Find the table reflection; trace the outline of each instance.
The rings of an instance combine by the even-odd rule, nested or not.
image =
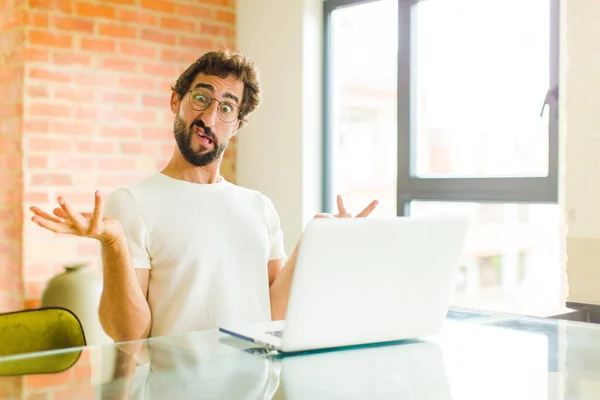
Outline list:
[[[0,358],[0,371],[13,372],[12,376],[0,376],[0,399],[7,399],[231,399],[364,399],[459,400],[596,400],[600,393],[600,329],[598,325],[503,315],[486,316],[461,314],[454,320],[447,320],[442,334],[419,340],[282,356],[216,331],[196,332],[133,342],[76,349],[70,354],[64,352]],[[77,361],[65,369],[66,359]],[[30,370],[37,364],[43,368],[38,371]],[[28,371],[13,374],[24,366]]]
[[[279,384],[279,367],[270,358],[249,353],[237,348],[227,350],[219,349],[213,341],[195,340],[188,337],[181,337],[176,340],[164,342],[148,342],[146,348],[141,351],[142,355],[131,376],[129,398],[142,400],[165,399],[169,398],[176,399],[273,399]]]
[[[170,396],[179,399],[387,399],[451,399],[443,354],[438,344],[425,341],[407,341],[384,345],[363,346],[351,349],[323,351],[284,356],[271,353],[228,337],[220,337],[220,343],[224,345],[218,352],[209,342],[201,342],[181,337],[171,343],[149,343],[136,357],[146,352],[145,361],[140,359],[130,375],[127,398],[138,399],[164,399]],[[107,397],[111,392],[108,386],[103,391]]]

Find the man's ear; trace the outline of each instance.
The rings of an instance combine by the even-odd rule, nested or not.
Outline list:
[[[179,109],[180,101],[180,100],[176,92],[174,91],[172,91],[170,102],[170,107],[173,114],[177,114]]]
[[[231,137],[236,136],[240,128],[241,122],[242,121],[238,119],[236,127],[233,131]]]

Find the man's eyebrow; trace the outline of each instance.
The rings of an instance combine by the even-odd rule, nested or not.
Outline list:
[[[191,89],[194,90],[199,88],[203,88],[208,90],[212,92],[214,92],[214,86],[210,85],[212,84],[202,83],[198,83]]]
[[[239,103],[239,99],[234,95],[231,93],[227,92],[222,96],[225,98],[229,98],[235,101],[236,105],[237,104]]]
[[[206,89],[213,93],[215,89],[213,85],[206,83],[198,83],[191,89],[194,90],[200,88]],[[238,97],[231,93],[227,92],[223,95],[224,98],[228,98],[234,100],[238,105],[239,101]]]

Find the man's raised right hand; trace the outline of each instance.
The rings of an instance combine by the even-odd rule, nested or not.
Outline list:
[[[111,244],[124,233],[121,225],[118,221],[111,218],[102,216],[102,196],[99,190],[95,194],[94,209],[92,213],[84,212],[80,213],[73,210],[69,203],[62,197],[58,197],[59,207],[53,210],[53,215],[49,214],[37,207],[34,206],[29,209],[35,214],[31,220],[38,225],[52,232],[67,234],[97,239],[104,245]]]

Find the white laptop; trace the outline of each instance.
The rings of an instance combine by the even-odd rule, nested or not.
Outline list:
[[[238,326],[220,326],[220,331],[284,353],[413,339],[435,334],[439,332],[446,315],[463,249],[468,223],[465,219],[396,217],[392,218],[336,218],[314,219],[309,222],[302,236],[285,321],[276,321]]]

